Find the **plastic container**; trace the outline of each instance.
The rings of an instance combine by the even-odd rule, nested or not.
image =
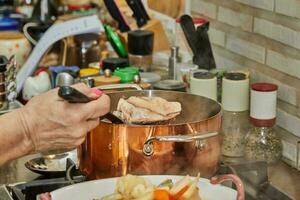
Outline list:
[[[139,75],[139,69],[134,67],[128,67],[124,68],[119,68],[114,71],[113,75],[121,78],[120,82],[123,83],[129,83],[134,81],[134,77],[135,75]]]
[[[275,163],[281,158],[282,152],[282,144],[281,139],[275,131],[274,127],[276,120],[276,114],[277,94],[278,86],[273,84],[267,83],[257,83],[251,85],[251,97],[250,116],[250,120],[253,126],[247,135],[245,141],[245,159],[253,161],[265,161],[270,164]]]

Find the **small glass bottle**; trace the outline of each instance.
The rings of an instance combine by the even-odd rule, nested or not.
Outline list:
[[[242,157],[244,154],[245,139],[246,135],[249,130],[249,80],[244,73],[226,73],[222,81],[222,100],[223,112],[221,132],[223,137],[222,152],[223,156],[234,157]]]
[[[249,132],[246,137],[245,144],[245,159],[253,161],[265,161],[270,164],[275,163],[281,158],[282,152],[282,143],[280,138],[275,131],[273,127],[274,127],[276,120],[276,110],[277,94],[278,86],[273,84],[265,83],[257,83],[251,85],[251,97],[250,116],[250,120],[253,126]]]
[[[152,61],[152,55],[154,44],[154,32],[150,31],[142,30],[138,30],[134,31],[130,31],[128,34],[128,45],[129,59],[130,65],[138,68],[143,72],[147,72],[151,71]]]

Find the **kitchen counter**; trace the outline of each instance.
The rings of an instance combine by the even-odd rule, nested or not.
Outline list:
[[[300,200],[300,172],[292,168],[281,162],[275,166],[269,167],[268,172],[270,181],[276,188],[285,193],[292,198],[296,200]],[[37,155],[30,155],[32,156],[27,156],[14,161],[1,167],[0,168],[0,184],[4,184],[20,182],[24,182],[33,180],[39,177],[39,175],[30,171],[26,167],[25,169],[24,163],[30,159],[39,156]]]

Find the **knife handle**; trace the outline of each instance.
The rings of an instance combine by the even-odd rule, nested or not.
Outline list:
[[[84,94],[80,92],[74,88],[69,86],[63,86],[59,88],[58,95],[62,98],[70,103],[87,103],[93,100]]]

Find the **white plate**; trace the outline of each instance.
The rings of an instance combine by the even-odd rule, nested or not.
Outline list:
[[[116,185],[117,178],[111,178],[107,179],[103,179],[94,181],[90,181],[77,184],[65,187],[51,192],[52,200],[64,200],[68,199],[77,200],[93,200],[93,198],[100,198],[106,195],[113,193]],[[201,178],[199,182],[200,194],[201,197],[206,200],[235,200],[237,195],[236,191],[230,188],[224,186],[218,185],[214,185],[210,184],[208,180]],[[183,176],[142,176],[148,179],[153,184],[158,185],[163,181],[167,179],[171,179],[175,182],[183,178]]]

